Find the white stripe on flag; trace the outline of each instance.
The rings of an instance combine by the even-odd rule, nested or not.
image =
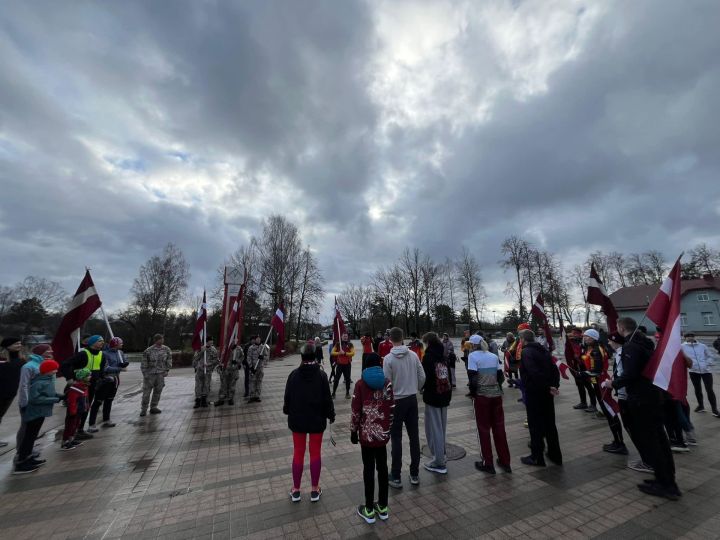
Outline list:
[[[660,288],[661,291],[665,293],[668,297],[671,297],[672,289],[673,285],[673,281],[671,277],[669,277],[665,279]]]
[[[93,287],[89,287],[74,297],[67,311],[68,313],[85,303],[89,298],[98,294],[94,286]]]
[[[679,315],[675,320],[671,328],[669,338],[665,349],[662,353],[653,381],[655,385],[665,390],[668,389],[672,373],[674,363],[678,356],[681,350],[680,323]]]
[[[607,296],[606,290],[602,284],[594,278],[593,277],[589,277],[587,283],[587,287],[598,288],[603,294],[603,295]]]
[[[284,321],[284,315],[282,311],[278,308],[275,315],[278,318],[282,321]]]

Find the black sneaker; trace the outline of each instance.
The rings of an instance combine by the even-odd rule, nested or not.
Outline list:
[[[672,501],[676,501],[679,499],[679,495],[673,490],[667,489],[660,485],[656,483],[644,483],[638,485],[638,489],[642,492],[646,494],[658,497],[662,497]]]
[[[46,462],[46,460],[44,459],[36,459],[32,458],[28,461],[30,461],[30,463],[39,467],[43,466]]]
[[[536,459],[532,456],[521,457],[521,462],[526,465],[533,466],[545,467],[546,463],[542,460],[538,460]]]
[[[298,490],[291,490],[289,493],[291,501],[294,503],[302,501],[301,500],[301,492]]]
[[[377,503],[375,503],[374,508],[375,513],[377,517],[378,517],[383,521],[388,519],[389,517],[389,510],[387,506],[381,506]]]
[[[706,411],[704,407],[705,406],[699,405],[694,409],[694,412],[698,413],[702,413],[706,412]]]
[[[34,464],[28,460],[15,465],[12,474],[15,475],[28,474],[37,471],[39,468],[39,466]]]
[[[368,510],[364,504],[357,507],[357,514],[364,519],[366,523],[371,524],[375,523],[375,510],[373,509]]]
[[[145,417],[147,413],[145,412],[147,411],[142,410],[139,415],[141,417]]]
[[[497,459],[496,462],[499,467],[506,473],[512,473],[512,469],[510,465],[509,464],[505,465],[501,463],[499,459]]]
[[[596,407],[591,406],[587,406],[585,410],[586,413],[597,413],[599,412]]]
[[[93,439],[93,435],[90,434],[84,431],[78,431],[78,432],[75,437],[78,440],[88,440]]]
[[[583,410],[587,409],[587,404],[583,403],[580,403],[572,407],[575,410]]]
[[[311,495],[310,500],[311,502],[315,502],[319,501],[322,494],[322,490],[319,487],[317,491],[311,491]]]
[[[65,451],[75,449],[75,447],[72,443],[72,441],[68,441],[61,444],[60,450]]]
[[[112,422],[108,421],[107,422],[103,422],[102,427],[109,428],[111,428],[116,427],[116,424]]]
[[[70,443],[73,447],[77,447],[83,445],[83,442],[75,440],[70,441]]]
[[[155,407],[152,407],[149,412],[154,415],[159,414],[163,413],[162,412],[159,408]]]
[[[712,413],[714,417],[720,418],[720,411],[716,410],[715,409]]]
[[[489,465],[479,461],[475,461],[475,468],[480,471],[483,472],[490,474],[496,474],[496,472],[494,466],[490,464]]]
[[[603,445],[603,451],[610,453],[624,455],[628,455],[628,451],[626,446],[623,444],[614,442],[609,444]]]

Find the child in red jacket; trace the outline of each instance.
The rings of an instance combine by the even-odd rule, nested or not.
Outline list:
[[[88,384],[91,374],[90,370],[82,368],[74,371],[75,377],[74,381],[67,390],[67,408],[64,432],[63,433],[63,441],[61,445],[61,450],[72,450],[83,443],[74,439],[80,426],[83,416],[89,409],[89,391]]]
[[[376,516],[383,520],[388,519],[388,471],[386,446],[389,440],[393,414],[394,398],[391,382],[385,378],[381,367],[382,359],[377,353],[369,353],[365,360],[366,367],[363,371],[361,379],[355,386],[351,404],[352,413],[351,422],[351,442],[355,444],[360,443],[363,463],[363,476],[365,491],[365,504],[358,506],[357,513],[368,523],[374,523]],[[378,502],[374,504],[374,482],[376,468],[378,479]]]

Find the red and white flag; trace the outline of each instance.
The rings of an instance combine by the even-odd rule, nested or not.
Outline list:
[[[569,377],[567,373],[569,369],[569,367],[566,363],[559,361],[559,360],[556,356],[552,355],[552,360],[558,369],[563,379],[569,380]]]
[[[232,305],[229,317],[228,326],[228,332],[226,341],[223,345],[221,362],[223,366],[227,366],[231,345],[235,342],[240,343],[242,336],[242,331],[244,319],[244,298],[245,284],[242,284],[239,292]]]
[[[605,380],[609,379],[607,372],[603,371],[599,377],[598,382],[600,386],[600,390],[602,399],[602,403],[603,407],[607,410],[610,415],[614,417],[620,412],[620,408],[618,402],[613,398],[612,394],[612,390],[609,388],[605,388],[601,385]]]
[[[347,333],[346,327],[341,315],[337,301],[335,297],[335,314],[333,324],[333,343],[340,343],[342,339],[342,335]]]
[[[681,265],[678,259],[647,310],[646,317],[662,329],[660,340],[649,362],[645,369],[644,374],[658,387],[669,392],[674,399],[681,400],[685,398],[687,393],[687,371],[681,346]]]
[[[541,294],[539,293],[531,310],[531,313],[542,326],[549,351],[553,351],[555,347],[551,329],[544,309],[544,302]]]
[[[82,326],[102,304],[100,300],[88,269],[72,300],[68,311],[63,318],[56,333],[51,345],[54,352],[55,361],[61,362],[71,357],[76,352],[80,337],[80,333]]]
[[[285,348],[285,333],[284,310],[284,305],[282,300],[271,321],[271,325],[276,331],[278,335],[278,340],[275,349],[275,355],[280,357],[283,353]]]
[[[609,333],[617,332],[617,326],[618,314],[593,264],[591,262],[591,271],[587,283],[587,303],[600,306],[603,313],[606,317]]]
[[[196,322],[193,335],[192,344],[192,349],[195,351],[199,351],[205,342],[205,330],[207,318],[207,310],[206,293],[204,290],[202,302],[198,310]]]

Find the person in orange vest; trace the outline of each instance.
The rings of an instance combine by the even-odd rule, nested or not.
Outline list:
[[[350,399],[351,367],[352,359],[355,353],[354,347],[348,338],[348,334],[343,334],[341,338],[341,342],[334,345],[331,354],[335,358],[336,364],[335,373],[335,377],[332,395],[333,400],[335,398],[336,392],[340,379],[340,374],[344,378],[346,389],[346,399]]]
[[[411,339],[407,347],[416,354],[422,363],[422,361],[424,354],[424,347],[422,342],[418,338],[417,334],[413,332],[414,333],[410,333]]]

